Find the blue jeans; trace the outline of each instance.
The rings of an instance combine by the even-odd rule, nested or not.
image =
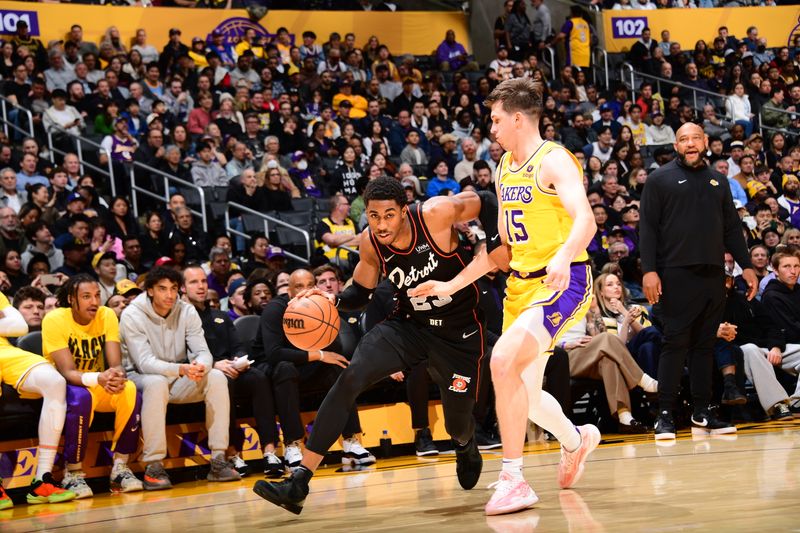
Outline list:
[[[643,329],[627,342],[628,349],[641,369],[646,373],[652,377],[658,376],[658,367],[662,344],[662,334],[654,325]]]

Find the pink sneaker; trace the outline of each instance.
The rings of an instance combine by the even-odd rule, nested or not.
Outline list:
[[[561,450],[561,458],[558,473],[558,480],[559,486],[563,489],[571,488],[580,478],[584,470],[584,464],[589,455],[598,445],[601,439],[601,435],[598,429],[594,425],[588,424],[577,428],[581,435],[582,441],[580,447],[573,452],[566,451],[562,445]]]
[[[516,480],[509,474],[505,472],[501,472],[498,481],[489,485],[489,488],[496,488],[495,492],[485,507],[485,514],[490,516],[511,513],[525,509],[532,506],[538,502],[538,498],[533,490],[525,480]]]

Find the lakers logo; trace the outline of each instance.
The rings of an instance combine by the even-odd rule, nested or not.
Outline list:
[[[713,179],[711,179],[709,183],[713,186],[718,186],[719,184],[719,182],[717,180]]]
[[[561,313],[559,312],[555,312],[550,315],[546,316],[546,317],[553,327],[557,327],[559,325],[563,318]]]

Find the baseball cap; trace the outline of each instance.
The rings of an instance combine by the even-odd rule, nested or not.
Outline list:
[[[600,112],[609,111],[613,110],[612,109],[609,103],[603,103],[599,108]]]
[[[205,41],[200,37],[194,37],[192,40],[192,44],[198,43],[202,43]]]
[[[113,252],[97,252],[94,256],[91,264],[93,268],[97,268],[101,261],[105,259],[114,259],[116,262],[116,254]]]
[[[61,249],[64,251],[76,250],[84,248],[89,246],[89,243],[77,238],[73,237],[63,242]]]
[[[299,150],[294,152],[291,156],[291,160],[292,162],[296,162],[304,158],[306,154],[302,151]]]
[[[439,140],[440,144],[444,144],[448,142],[456,142],[457,144],[457,138],[455,135],[448,133],[441,135]]]
[[[162,118],[156,113],[152,113],[147,116],[146,121],[147,125],[149,126],[153,121],[157,119],[159,120]]]
[[[85,202],[85,200],[81,194],[77,192],[74,192],[69,195],[68,196],[66,202],[68,204],[74,201],[80,201]]]
[[[421,186],[419,179],[415,176],[408,176],[403,178],[401,182],[404,187],[411,187],[415,190],[418,195],[422,196],[423,194]]]
[[[752,52],[748,51],[742,54],[742,59],[752,58],[753,56]]]
[[[747,138],[746,143],[748,143],[748,144],[757,139],[761,139],[763,142],[763,138],[761,134],[756,132],[752,134]]]
[[[352,103],[348,100],[341,100],[343,101],[339,104],[340,108],[343,107],[353,108],[352,107]]]
[[[245,286],[247,282],[246,278],[239,278],[231,282],[231,283],[228,289],[228,295],[233,295],[239,287]]]
[[[756,194],[759,192],[767,189],[766,185],[760,182],[752,180],[747,183],[746,189],[747,188],[748,195],[752,198]]]
[[[629,204],[620,211],[620,215],[623,215],[628,212],[632,210],[638,210],[639,209],[637,205],[633,204]]]
[[[169,31],[169,36],[177,35],[181,35],[182,33],[180,29],[178,28],[171,28]]]
[[[127,296],[134,292],[134,290],[136,294],[143,292],[134,282],[128,279],[123,279],[118,281],[115,285],[115,293],[120,295]]]
[[[171,257],[167,256],[163,256],[161,257],[155,261],[154,266],[171,266],[175,264],[175,262]]]
[[[497,50],[507,50],[508,48],[506,44],[505,44],[502,43],[497,46]]]
[[[270,246],[266,256],[267,260],[278,258],[282,258],[286,259],[287,257],[283,250],[279,247],[274,246]]]
[[[291,65],[287,71],[287,76],[290,76],[301,73],[298,67],[294,65]]]
[[[733,141],[732,143],[731,141],[730,147],[731,149],[736,148],[744,148],[744,143],[741,141]]]
[[[623,234],[624,236],[625,232],[620,226],[614,226],[609,233],[610,234],[617,234],[615,233]]]

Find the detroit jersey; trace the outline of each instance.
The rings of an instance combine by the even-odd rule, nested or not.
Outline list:
[[[370,230],[369,236],[380,260],[383,273],[395,289],[398,305],[391,317],[409,318],[421,325],[436,328],[437,335],[444,337],[457,336],[460,340],[462,328],[482,322],[479,316],[479,290],[474,283],[447,297],[408,297],[408,291],[427,280],[448,281],[460,273],[471,259],[471,254],[459,244],[452,252],[446,253],[437,246],[425,225],[422,213],[422,203],[408,207],[408,218],[412,234],[410,247],[403,250],[380,244]]]
[[[495,179],[499,185],[503,219],[501,223],[505,224],[509,244],[512,249],[512,257],[509,267],[518,272],[534,272],[546,267],[558,250],[565,242],[571,230],[573,221],[561,202],[555,190],[541,186],[539,180],[539,175],[543,158],[549,153],[558,149],[564,149],[572,158],[579,170],[580,165],[572,154],[560,145],[551,141],[544,141],[525,163],[517,170],[512,170],[512,160],[510,151],[504,154],[497,168]],[[577,262],[589,260],[585,250],[573,260]]]

